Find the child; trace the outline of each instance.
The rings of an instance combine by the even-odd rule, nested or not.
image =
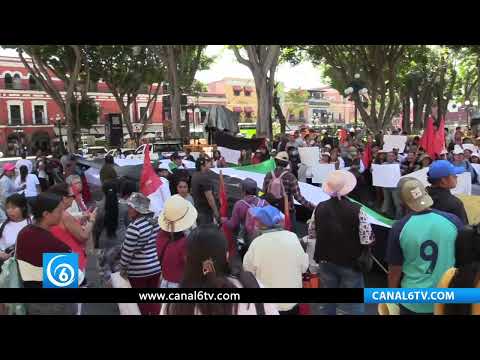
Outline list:
[[[182,179],[178,181],[176,189],[178,194],[188,201],[193,205],[194,205],[193,197],[191,195],[189,191],[189,186],[187,181],[183,179]]]

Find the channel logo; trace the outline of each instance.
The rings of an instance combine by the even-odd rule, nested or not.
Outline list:
[[[78,288],[78,254],[72,253],[43,253],[43,288]]]

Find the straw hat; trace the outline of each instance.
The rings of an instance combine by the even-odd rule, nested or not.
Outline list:
[[[332,196],[344,196],[351,192],[355,187],[357,183],[356,177],[350,172],[345,170],[336,170],[329,174],[327,178],[322,187],[323,191],[325,191],[328,195]]]
[[[159,217],[158,222],[161,229],[167,232],[180,232],[188,229],[194,225],[198,216],[198,212],[192,204],[181,196],[177,194],[169,198],[165,203],[164,208]]]

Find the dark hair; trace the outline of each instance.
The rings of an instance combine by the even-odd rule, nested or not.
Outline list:
[[[187,239],[187,256],[183,279],[180,284],[180,288],[215,289],[236,288],[226,277],[236,274],[242,286],[251,288],[258,287],[258,284],[253,284],[253,279],[242,270],[240,264],[229,264],[226,257],[227,251],[227,241],[223,233],[214,225],[201,225],[190,233]],[[202,315],[229,315],[236,314],[238,310],[238,304],[230,303],[171,303],[166,305],[166,314],[190,315],[194,315],[196,307]],[[203,270],[203,262],[208,259],[212,259],[215,268],[215,272],[211,272],[204,275]]]
[[[123,178],[120,183],[119,190],[120,188],[120,196],[123,198],[132,195],[130,194],[137,191],[137,184],[127,179]]]
[[[45,192],[37,196],[31,204],[32,212],[34,219],[38,221],[38,220],[42,219],[44,211],[51,213],[59,206],[63,199],[63,197],[57,194],[49,192]]]
[[[114,160],[113,156],[109,155],[107,155],[106,157],[105,155],[104,161],[105,159],[105,164],[114,164]]]
[[[112,180],[111,181],[107,181],[103,184],[102,189],[105,195],[104,225],[107,232],[107,237],[114,238],[118,225],[119,212],[118,197],[117,198],[118,187],[116,181]]]
[[[196,161],[195,166],[197,171],[200,171],[202,167],[203,166],[207,163],[210,162],[210,158],[206,157],[199,157]]]
[[[22,218],[27,219],[29,215],[28,210],[28,204],[26,199],[25,196],[18,194],[14,193],[16,194],[13,194],[7,198],[5,203],[6,205],[11,204],[16,207],[20,208],[22,212]],[[7,215],[7,218],[0,227],[0,238],[2,237],[5,226],[10,222],[10,220]]]
[[[50,187],[47,192],[51,193],[64,197],[68,197],[70,194],[69,190],[69,186],[65,183],[58,183],[60,184],[56,184]]]
[[[468,226],[458,234],[455,244],[455,256],[456,262],[455,266],[457,270],[450,283],[448,288],[472,288],[476,286],[480,272],[480,235],[478,225],[472,227]],[[471,315],[471,304],[445,304],[445,313],[449,315]]]
[[[26,159],[26,154],[27,156],[26,152],[22,152],[21,157],[22,159]]]
[[[28,170],[27,166],[23,165],[22,165],[19,170],[22,184],[24,182],[25,182],[28,175]]]

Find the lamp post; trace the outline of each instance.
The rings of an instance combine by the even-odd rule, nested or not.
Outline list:
[[[366,107],[368,106],[368,101],[366,97],[368,90],[360,79],[360,74],[356,73],[354,76],[354,79],[345,90],[344,93],[346,96],[350,96],[350,100],[353,100],[355,109],[354,116],[354,127],[357,128],[358,118],[358,109],[357,105],[356,96],[361,101],[363,106]]]
[[[65,148],[64,146],[63,139],[61,131],[61,117],[58,113],[55,117],[55,124],[58,126],[60,143],[60,147],[62,154],[65,152]],[[53,122],[53,119],[50,120]]]
[[[468,129],[469,125],[469,117],[470,113],[472,113],[474,109],[475,105],[470,102],[469,100],[465,100],[464,104],[465,106],[467,124],[466,124]],[[477,104],[478,106],[478,103]]]

